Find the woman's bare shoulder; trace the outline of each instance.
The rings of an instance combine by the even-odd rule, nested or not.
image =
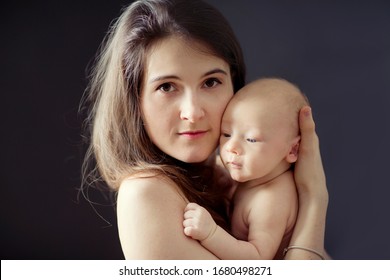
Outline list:
[[[214,257],[196,241],[185,236],[183,232],[183,214],[187,201],[178,189],[177,185],[168,179],[161,176],[149,176],[145,177],[130,178],[123,181],[119,189],[117,201],[117,211],[119,235],[123,251],[127,259],[202,259]]]
[[[184,195],[180,191],[176,184],[172,181],[165,177],[160,175],[147,174],[144,176],[139,176],[125,179],[121,184],[118,193],[118,200],[135,200],[140,203],[145,202],[148,204],[154,203],[158,203],[163,199],[173,199],[180,203],[186,204],[187,203]]]

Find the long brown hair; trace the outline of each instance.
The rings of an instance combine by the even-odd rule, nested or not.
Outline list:
[[[146,173],[167,176],[178,185],[188,200],[196,202],[208,209],[217,221],[221,221],[223,204],[221,190],[215,188],[213,167],[206,164],[189,164],[178,161],[165,154],[152,143],[143,126],[140,98],[145,65],[145,57],[153,44],[164,37],[175,34],[190,40],[194,40],[206,45],[213,54],[225,60],[230,65],[234,92],[241,88],[245,81],[245,67],[241,48],[229,24],[219,11],[205,2],[197,0],[144,0],[135,2],[127,7],[111,27],[99,51],[82,104],[90,108],[85,122],[87,137],[90,141],[90,146],[86,153],[83,168],[83,185],[87,186],[103,181],[113,190],[117,190],[124,179],[131,175],[141,175]]]

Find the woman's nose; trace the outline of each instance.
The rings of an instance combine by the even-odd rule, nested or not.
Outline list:
[[[191,92],[184,95],[181,104],[180,118],[183,120],[186,120],[192,123],[198,121],[204,117],[205,113],[202,102],[201,97],[197,96],[196,92]]]

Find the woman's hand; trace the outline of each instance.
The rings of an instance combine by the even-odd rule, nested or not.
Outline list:
[[[329,258],[324,248],[326,216],[328,201],[328,194],[325,176],[320,153],[318,136],[315,131],[315,126],[310,107],[306,106],[301,109],[299,116],[299,123],[301,134],[301,140],[298,158],[294,170],[295,180],[299,197],[299,210],[297,219],[293,234],[286,252],[285,259],[312,259]]]
[[[306,106],[301,109],[299,116],[299,122],[301,137],[301,143],[300,143],[298,159],[295,165],[294,175],[300,199],[309,196],[309,198],[314,198],[327,203],[328,201],[328,193],[326,185],[326,180],[321,158],[318,137],[315,131],[315,124],[312,115],[311,107]]]

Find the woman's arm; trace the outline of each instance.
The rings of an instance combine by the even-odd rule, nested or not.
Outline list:
[[[286,251],[285,259],[320,259],[320,256],[306,249],[314,250],[326,258],[324,244],[326,214],[328,203],[328,194],[325,176],[320,153],[318,136],[315,131],[315,126],[310,107],[305,107],[300,111],[299,122],[301,134],[301,140],[298,159],[296,163],[294,172],[299,198],[299,212],[295,228],[290,242],[290,246],[299,246],[300,248],[290,249]]]
[[[121,184],[118,195],[117,206],[117,212],[119,233],[122,249],[126,259],[216,259],[216,257],[203,247],[198,242],[187,237],[183,233],[183,212],[187,202],[185,200],[174,183],[160,177],[149,177],[147,178],[135,178],[126,180]]]

